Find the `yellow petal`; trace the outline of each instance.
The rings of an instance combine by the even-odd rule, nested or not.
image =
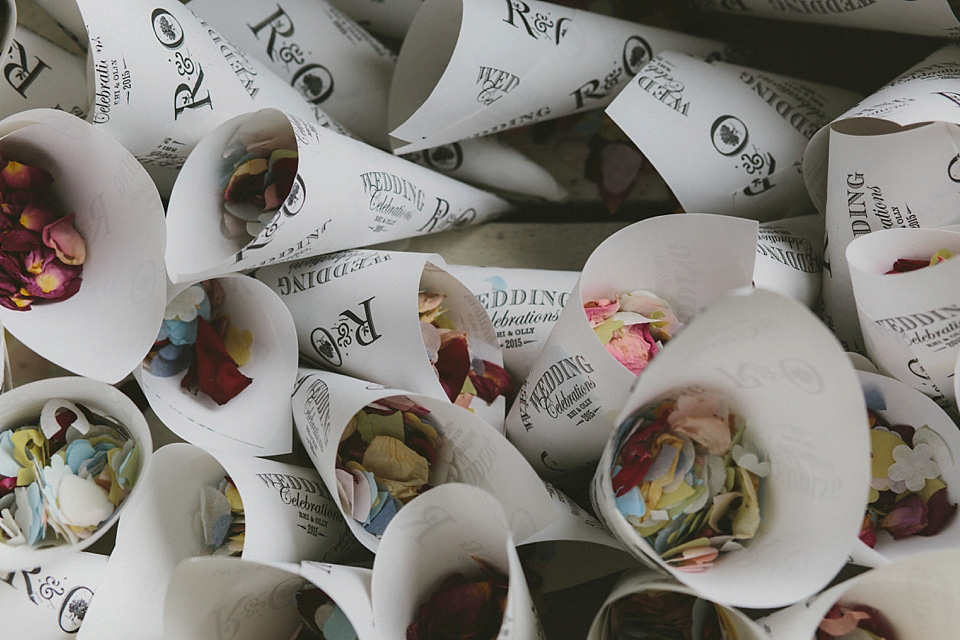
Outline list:
[[[894,462],[893,453],[893,449],[898,446],[904,444],[903,440],[897,435],[891,432],[877,429],[870,429],[871,455],[871,470],[873,476],[877,478],[887,478],[888,469]]]
[[[252,333],[248,330],[242,330],[231,325],[227,327],[224,343],[225,349],[238,366],[242,366],[248,362],[250,358],[250,348],[252,344]]]

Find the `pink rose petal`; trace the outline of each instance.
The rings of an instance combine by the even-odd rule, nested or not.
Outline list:
[[[85,261],[86,253],[86,244],[73,224],[75,214],[70,214],[44,227],[42,233],[42,240],[45,245],[55,250],[58,258],[66,265],[80,265]]]

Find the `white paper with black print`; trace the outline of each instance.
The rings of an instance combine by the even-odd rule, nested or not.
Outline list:
[[[151,348],[160,324],[165,303],[163,207],[153,182],[130,154],[114,140],[78,118],[53,109],[37,109],[11,116],[0,123],[0,153],[6,159],[14,159],[46,169],[55,178],[51,189],[66,213],[76,213],[75,225],[86,244],[87,257],[83,265],[82,284],[74,297],[51,304],[35,305],[27,312],[0,308],[2,324],[26,346],[48,360],[77,374],[115,384],[134,369]],[[110,332],[104,331],[104,318],[110,318]]]
[[[940,550],[907,557],[889,565],[877,568],[839,584],[815,596],[757,621],[772,640],[785,640],[814,637],[820,622],[835,603],[850,606],[865,605],[879,611],[889,624],[899,640],[922,640],[954,637],[960,619],[960,576],[955,569],[960,559],[960,550]]]
[[[679,50],[705,58],[722,56],[725,47],[719,42],[536,0],[426,0],[414,19],[399,55],[391,89],[388,123],[395,152],[403,153],[493,133],[547,119],[606,106],[622,88],[653,56],[664,50]]]
[[[182,282],[418,235],[437,232],[463,225],[483,222],[509,210],[510,204],[498,197],[303,120],[272,108],[234,118],[206,135],[191,154],[169,200],[168,213],[167,269],[172,282]],[[223,205],[221,156],[237,132],[265,139],[279,139],[297,148],[299,166],[290,192],[274,219],[252,240],[245,243],[226,237],[221,231]]]
[[[767,222],[760,225],[758,234],[757,255],[754,273],[754,286],[772,290],[797,300],[813,309],[819,304],[823,269],[823,251],[824,223],[821,215],[810,215]]]
[[[914,0],[906,2],[892,0],[694,0],[693,4],[701,9],[745,16],[814,23],[838,27],[872,29],[944,38],[956,38],[960,33],[960,23],[950,0]]]
[[[846,251],[856,305],[867,354],[881,371],[930,396],[941,406],[956,412],[957,404],[953,393],[955,364],[960,353],[960,275],[960,261],[952,259],[936,265],[905,273],[887,274],[897,260],[903,258],[927,260],[941,248],[960,255],[960,233],[938,229],[889,229],[859,237],[849,244]]]
[[[388,98],[396,57],[349,17],[323,0],[287,0],[276,7],[252,0],[229,2],[222,0],[192,0],[188,5],[236,44],[298,90],[309,103],[317,105],[365,142],[382,149],[390,149],[387,127]],[[494,139],[479,139],[446,145],[407,156],[411,160],[470,183],[494,189],[553,200],[564,199],[566,192],[550,174],[516,150]]]
[[[0,572],[0,615],[4,619],[3,628],[4,637],[13,640],[60,640],[72,638],[83,622],[92,597],[100,582],[108,556],[82,552],[49,565],[8,573]]]
[[[4,83],[0,81],[0,117],[6,117],[28,109],[45,107],[59,109],[81,118],[86,116],[89,105],[89,98],[87,94],[86,67],[84,60],[40,36],[22,25],[17,25],[14,36],[2,65]]]
[[[448,265],[447,270],[471,290],[489,314],[502,350],[505,368],[513,379],[519,381],[525,379],[536,357],[557,320],[579,276],[579,272],[461,265]]]
[[[650,218],[624,228],[600,244],[588,258],[580,278],[524,382],[506,420],[506,435],[542,475],[553,478],[582,471],[591,473],[615,424],[614,420],[637,377],[610,353],[589,324],[583,303],[609,298],[645,289],[669,303],[680,322],[687,323],[696,313],[730,290],[751,285],[757,251],[757,222],[726,216],[687,213]]]
[[[855,102],[859,96],[840,89],[716,61],[710,63],[670,50],[647,62],[605,111],[654,165],[686,211],[705,211],[766,221],[816,212],[807,196],[800,167],[808,140],[821,128]]]
[[[660,592],[665,591],[683,594],[692,597],[700,598],[701,596],[685,585],[648,570],[638,570],[623,575],[613,588],[594,618],[585,640],[614,640],[615,636],[611,635],[611,614],[616,602],[630,596],[648,591]],[[706,601],[710,604],[723,610],[724,617],[732,626],[737,640],[769,640],[761,627],[739,610]],[[692,629],[677,629],[678,633],[692,633]],[[673,614],[673,611],[663,611],[665,615]]]
[[[162,638],[184,640],[289,640],[295,637],[302,625],[295,598],[306,582],[298,564],[281,563],[263,564],[232,557],[185,558],[172,572],[164,596],[155,605],[162,610]]]
[[[358,24],[372,33],[399,40],[403,39],[418,10],[422,4],[424,0],[330,0],[332,4],[354,19]]]
[[[447,402],[325,371],[302,369],[293,396],[294,418],[301,441],[341,511],[345,513],[345,504],[337,489],[336,462],[341,436],[352,417],[367,405],[387,397],[404,396],[430,412],[426,418],[453,447],[452,470],[448,477],[488,490],[501,501],[508,516],[516,538],[522,541],[552,523],[558,515],[549,494],[536,474],[504,437],[487,423],[465,409]],[[377,551],[381,540],[352,517],[346,517],[347,524],[360,542],[371,551]]]
[[[356,635],[356,640],[378,640],[379,636],[373,622],[371,592],[372,570],[358,567],[317,562],[303,561],[300,567],[300,575],[331,598],[349,621]]]
[[[166,195],[189,152],[206,133],[233,116],[268,106],[282,108],[312,122],[345,131],[316,106],[307,104],[298,92],[253,60],[175,0],[129,0],[115,6],[92,0],[69,0],[77,2],[87,26],[90,58],[88,73],[93,95],[88,120],[122,143],[153,175]]]
[[[405,638],[408,626],[417,619],[419,606],[426,602],[447,576],[458,572],[470,578],[480,576],[480,569],[473,557],[481,558],[507,577],[509,584],[503,618],[497,638],[544,638],[514,543],[508,516],[491,495],[481,488],[455,483],[437,487],[415,499],[399,513],[385,533],[373,566],[372,599],[375,626],[384,638]]]
[[[862,524],[870,476],[867,420],[860,383],[850,362],[824,324],[798,302],[764,289],[744,289],[729,293],[696,317],[651,364],[635,385],[616,421],[591,485],[591,499],[598,515],[627,549],[650,567],[667,572],[703,597],[725,605],[759,608],[785,606],[815,593],[827,585],[845,563]],[[739,549],[721,555],[703,572],[685,572],[664,561],[649,541],[643,538],[616,507],[611,470],[627,433],[623,422],[636,411],[686,390],[718,392],[729,404],[731,411],[745,420],[744,446],[755,447],[759,458],[770,463],[770,474],[761,480],[758,490],[761,522],[754,536]]]
[[[212,451],[224,451],[259,456],[288,454],[292,451],[293,433],[288,396],[296,377],[298,358],[294,323],[287,309],[277,295],[259,281],[239,274],[229,274],[216,280],[225,293],[225,300],[219,312],[229,317],[231,327],[251,332],[250,358],[240,369],[240,373],[252,379],[252,383],[222,406],[203,393],[193,393],[180,386],[185,373],[164,377],[154,376],[146,364],[134,369],[134,375],[155,414],[167,427],[182,439]]]
[[[256,277],[276,292],[292,314],[301,355],[316,364],[343,374],[449,401],[448,397],[429,358],[417,309],[419,291],[445,295],[441,307],[444,316],[456,329],[465,331],[471,359],[482,359],[503,367],[503,358],[492,325],[481,304],[466,287],[444,269],[445,264],[439,255],[360,249],[275,265],[258,270]],[[502,431],[506,400],[501,395],[489,403],[475,395],[469,408],[495,428]]]
[[[162,608],[156,605],[162,600],[170,576],[177,564],[186,558],[210,555],[214,550],[206,543],[199,519],[203,487],[217,488],[228,475],[240,494],[244,509],[245,531],[242,558],[260,562],[298,562],[303,559],[342,561],[356,548],[340,514],[315,470],[248,456],[221,454],[218,459],[198,447],[184,443],[173,443],[157,450],[148,474],[141,478],[144,492],[121,523],[99,596],[92,604],[80,638],[100,639],[129,637],[130,628],[143,628],[144,637],[162,638]]]

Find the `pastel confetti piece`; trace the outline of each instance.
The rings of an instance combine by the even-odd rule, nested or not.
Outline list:
[[[93,527],[107,519],[114,512],[114,505],[109,498],[107,492],[95,483],[85,481],[73,475],[66,475],[60,485],[58,501],[58,506],[65,522],[75,527]]]

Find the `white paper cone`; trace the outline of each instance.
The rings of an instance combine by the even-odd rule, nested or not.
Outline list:
[[[854,352],[847,352],[847,356],[856,370],[881,375],[881,373],[873,363],[869,359],[862,355]]]
[[[499,0],[427,0],[418,12],[401,49],[391,88],[388,123],[395,152],[403,153],[504,130],[607,105],[636,72],[656,54],[670,48],[706,58],[723,55],[722,43],[536,0],[503,3]]]
[[[85,45],[87,41],[84,21],[76,2],[60,0],[33,0],[33,3],[39,6],[48,14],[79,43]]]
[[[379,636],[374,626],[371,596],[372,571],[368,569],[332,564],[305,561],[301,563],[300,574],[310,582],[325,592],[344,613],[357,635],[357,640],[378,640]]]
[[[663,576],[646,571],[636,571],[623,576],[614,587],[594,619],[587,636],[587,640],[613,640],[609,630],[611,610],[615,602],[630,595],[647,591],[669,591],[697,597],[702,596],[686,586]],[[738,640],[767,640],[762,628],[737,609],[715,605],[721,607],[736,631]]]
[[[889,229],[859,237],[848,245],[846,253],[861,327],[868,355],[881,371],[932,397],[943,407],[956,409],[952,380],[957,357],[960,352],[960,323],[952,319],[960,315],[960,262],[948,261],[938,265],[908,273],[884,275],[899,258],[928,258],[941,248],[960,254],[960,233],[936,229]]]
[[[695,314],[729,290],[750,285],[757,251],[757,222],[700,213],[654,217],[631,225],[606,239],[591,255],[554,328],[535,361],[506,419],[506,435],[540,473],[554,475],[586,470],[591,473],[615,424],[614,420],[637,377],[610,354],[589,325],[583,303],[645,288],[669,302],[681,323],[689,321]]]
[[[456,226],[485,221],[510,208],[508,203],[494,196],[345,137],[333,133],[271,108],[233,119],[206,136],[191,155],[172,194],[168,210],[167,266],[171,281],[181,282],[365,245],[445,230]],[[299,158],[298,172],[292,190],[275,218],[257,238],[243,246],[221,234],[222,200],[220,159],[226,145],[241,126],[282,134],[295,134]]]
[[[823,267],[823,245],[824,229],[823,218],[818,214],[763,223],[759,228],[757,256],[753,280],[756,287],[771,290],[799,301],[812,309],[819,304]]]
[[[158,449],[148,475],[143,478],[144,491],[119,526],[116,545],[104,576],[104,582],[88,613],[80,638],[125,638],[133,627],[143,629],[144,637],[162,638],[162,608],[156,605],[164,598],[169,578],[179,562],[190,557],[210,555],[202,529],[196,519],[200,509],[200,493],[203,486],[218,486],[226,474],[235,483],[243,501],[245,524],[244,559],[259,562],[297,562],[303,558],[322,559],[344,559],[353,540],[314,470],[252,457],[222,454],[219,459],[192,445],[176,442]]]
[[[552,524],[523,541],[525,571],[538,576],[538,589],[544,593],[564,589],[620,571],[638,566],[636,560],[626,552],[601,522],[552,485],[546,482],[546,487],[554,503],[558,516]]]
[[[773,640],[813,637],[821,620],[835,603],[870,606],[880,611],[891,625],[899,640],[925,640],[935,638],[953,638],[960,620],[957,613],[960,608],[960,586],[955,568],[960,559],[960,550],[942,550],[911,556],[890,565],[875,569],[840,584],[807,601],[796,604],[759,621]]]
[[[164,600],[155,604],[163,609],[162,637],[166,639],[191,640],[288,640],[294,637],[301,624],[294,597],[304,583],[297,565],[267,565],[246,561],[239,558],[208,557],[187,559],[179,563],[171,575]]]
[[[815,212],[806,195],[800,165],[807,142],[815,133],[860,97],[843,90],[719,62],[710,63],[671,51],[650,60],[605,111],[652,162],[686,211],[705,211],[765,221]]]
[[[22,26],[18,25],[3,64],[3,73],[6,83],[0,85],[0,116],[7,117],[28,109],[39,108],[56,108],[81,118],[86,116],[89,102],[86,83],[86,68],[83,60]]]
[[[296,91],[231,44],[216,31],[203,23],[187,8],[173,0],[129,0],[114,6],[95,0],[71,0],[78,4],[87,26],[90,56],[89,82],[92,86],[93,100],[88,118],[101,129],[118,140],[155,176],[162,191],[166,194],[189,152],[205,134],[230,118],[265,106],[277,106],[317,124],[342,129],[317,107],[306,103]]]
[[[533,363],[559,316],[579,276],[579,272],[454,265],[448,265],[447,270],[472,291],[486,310],[495,329],[503,355],[505,368],[514,380],[522,380],[526,378]]]
[[[951,502],[956,502],[960,493],[960,465],[956,465],[960,457],[960,433],[951,418],[929,398],[900,382],[884,376],[863,372],[858,373],[865,395],[880,394],[887,409],[878,411],[891,425],[905,424],[917,428],[928,426],[943,440],[948,449],[949,465],[942,465],[941,477],[947,486],[948,498]],[[854,563],[873,567],[923,552],[960,547],[960,521],[955,516],[946,527],[934,536],[915,535],[896,541],[887,533],[878,530],[876,546],[872,549],[857,539],[851,552]]]
[[[703,573],[683,573],[666,564],[615,507],[610,472],[623,437],[620,427],[610,436],[590,491],[596,511],[631,553],[651,565],[667,571],[703,597],[723,604],[761,608],[783,606],[810,595],[824,587],[843,565],[862,523],[870,474],[866,415],[859,382],[847,357],[821,322],[800,304],[771,292],[758,289],[731,293],[700,314],[652,363],[638,381],[615,424],[620,425],[630,414],[664,396],[694,386],[718,391],[729,403],[732,411],[746,420],[744,441],[755,445],[762,459],[770,462],[771,472],[759,485],[761,524],[753,539],[745,541],[744,549],[725,554]]]
[[[542,638],[542,632],[515,548],[508,519],[494,498],[481,489],[460,484],[449,484],[434,489],[416,498],[399,513],[385,533],[373,568],[372,597],[375,625],[383,638],[404,638],[409,625],[416,620],[417,610],[450,574],[460,572],[469,578],[480,574],[479,567],[471,556],[483,559],[508,577],[509,583],[506,605],[498,638]]]
[[[883,2],[855,0],[828,0],[804,2],[791,2],[787,0],[737,0],[733,2],[721,2],[717,0],[694,0],[694,6],[707,10],[792,21],[815,23],[839,27],[848,27],[881,30],[945,38],[957,36],[960,31],[960,24],[948,0],[923,0],[908,2]]]
[[[458,481],[478,486],[494,494],[503,505],[516,539],[522,541],[548,525],[557,517],[556,510],[542,482],[514,448],[492,427],[468,411],[444,401],[395,389],[391,389],[333,373],[302,369],[293,396],[293,413],[298,432],[307,452],[342,513],[344,508],[337,490],[335,467],[340,437],[352,416],[369,404],[386,397],[402,395],[430,411],[428,418],[454,447],[453,470]],[[371,551],[377,552],[381,541],[351,517],[347,517],[347,524],[360,542]]]
[[[2,580],[7,586],[0,585],[0,613],[4,621],[4,635],[11,640],[64,640],[73,637],[80,625],[107,562],[106,556],[85,552],[80,552],[50,565],[11,573]]]
[[[278,293],[293,315],[300,352],[306,358],[326,368],[348,375],[397,388],[402,388],[445,401],[449,400],[428,357],[417,311],[417,292],[427,291],[444,295],[444,315],[458,329],[466,331],[471,356],[503,366],[503,359],[493,327],[481,304],[464,285],[442,268],[446,265],[439,256],[428,254],[355,250],[312,259],[276,265],[259,270],[256,277]],[[506,402],[502,395],[489,404],[477,395],[471,402],[470,409],[501,432]]]
[[[145,418],[133,402],[119,390],[99,381],[76,377],[47,378],[21,386],[0,395],[0,431],[14,429],[37,420],[45,403],[50,399],[59,398],[84,405],[94,412],[120,424],[137,444],[139,453],[139,466],[137,477],[141,480],[148,468],[153,448],[151,435]],[[42,566],[50,566],[95,543],[116,523],[125,507],[137,500],[141,485],[138,480],[121,503],[113,512],[89,537],[74,544],[42,548],[32,548],[27,545],[13,546],[0,543],[0,571],[17,571]]]
[[[251,359],[241,367],[241,373],[254,380],[250,385],[224,405],[219,405],[203,393],[193,394],[179,385],[185,373],[169,377],[156,377],[144,366],[137,367],[134,373],[151,407],[163,423],[181,438],[206,449],[266,456],[290,453],[292,446],[292,425],[288,395],[296,379],[298,360],[295,329],[292,318],[280,299],[267,287],[257,280],[242,275],[229,275],[217,279],[227,295],[221,313],[229,316],[231,325],[252,332]]]
[[[390,148],[387,130],[387,106],[395,56],[349,17],[323,0],[289,0],[275,7],[253,0],[230,2],[223,0],[192,0],[188,5],[233,42],[298,90],[309,103],[317,105],[367,143],[382,149]],[[494,140],[478,140],[461,144],[457,143],[426,151],[411,159],[464,181],[496,189],[555,200],[563,199],[566,193],[550,174],[517,151]]]
[[[399,40],[404,37],[418,10],[422,4],[423,0],[331,0],[331,4],[337,7],[371,32]]]
[[[163,209],[154,185],[128,152],[118,144],[76,117],[52,109],[39,109],[19,114],[0,122],[0,151],[6,159],[15,159],[47,169],[54,177],[52,188],[65,213],[76,213],[75,225],[88,247],[79,293],[66,300],[33,306],[28,312],[0,309],[0,317],[7,329],[32,350],[52,362],[75,373],[113,383],[127,375],[146,354],[156,336],[162,318],[164,302],[163,249]],[[106,334],[103,329],[104,318],[110,318],[111,330]]]

